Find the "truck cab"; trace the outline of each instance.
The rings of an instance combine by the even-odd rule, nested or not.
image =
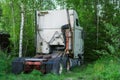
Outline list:
[[[66,53],[70,54],[70,56],[74,58],[78,58],[79,56],[77,55],[82,55],[84,52],[84,48],[83,44],[84,46],[83,33],[83,28],[80,26],[78,18],[76,11],[72,10],[52,10],[48,11],[37,11],[36,14],[36,51],[37,53],[41,53],[48,54],[53,53],[57,51],[63,51],[63,53],[66,49]]]

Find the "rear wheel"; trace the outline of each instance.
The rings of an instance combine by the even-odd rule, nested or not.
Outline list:
[[[70,71],[70,61],[68,59],[66,62],[66,70],[69,71]]]
[[[61,59],[61,57],[58,57],[56,58],[51,61],[53,64],[52,65],[51,72],[54,74],[62,74],[63,70],[63,65]],[[48,65],[48,67],[49,67],[49,66]]]
[[[58,74],[62,74],[63,70],[63,66],[61,62],[59,65],[59,69]]]
[[[61,60],[64,70],[62,71],[66,71],[65,72],[70,70],[70,60],[67,54],[66,56],[62,57],[62,62]]]
[[[59,62],[60,63],[55,63],[57,64],[53,65],[52,73],[55,74],[62,74],[63,72],[63,64]]]

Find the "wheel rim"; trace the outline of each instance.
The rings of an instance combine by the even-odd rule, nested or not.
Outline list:
[[[71,70],[70,69],[70,62],[67,62],[67,71]]]
[[[63,71],[63,67],[61,63],[60,64],[59,73],[60,75]]]

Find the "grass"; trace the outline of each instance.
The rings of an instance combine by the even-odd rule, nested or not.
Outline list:
[[[108,56],[109,57],[103,57],[92,63],[87,64],[82,66],[80,66],[73,68],[70,72],[66,72],[61,75],[49,74],[51,73],[44,75],[40,73],[41,72],[35,70],[31,73],[30,74],[26,74],[20,73],[22,74],[16,75],[12,74],[10,70],[11,68],[10,64],[11,62],[11,58],[8,58],[4,53],[0,53],[0,80],[120,80],[120,64],[117,58]]]

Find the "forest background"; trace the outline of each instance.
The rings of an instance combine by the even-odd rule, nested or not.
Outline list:
[[[66,79],[66,76],[68,79],[70,75],[75,74],[72,77],[73,80],[78,80],[78,78],[87,80],[89,79],[93,80],[93,79],[97,80],[106,79],[116,80],[120,79],[119,74],[120,76],[120,69],[119,71],[120,66],[119,61],[120,61],[119,57],[120,57],[120,9],[120,0],[0,0],[0,31],[9,33],[11,37],[10,38],[10,46],[11,52],[9,53],[0,51],[0,74],[0,78],[7,79],[5,75],[8,74],[10,75],[6,76],[12,80],[16,79],[15,75],[12,74],[10,70],[11,70],[11,62],[13,58],[18,56],[19,48],[19,41],[21,17],[21,7],[19,6],[23,5],[24,7],[24,13],[23,44],[23,57],[28,56],[34,56],[35,54],[35,44],[34,46],[35,40],[35,11],[38,10],[44,10],[63,9],[73,9],[77,11],[79,18],[79,20],[80,26],[84,28],[85,34],[85,63],[87,63],[80,68],[74,68],[72,73],[68,73],[67,75],[63,74],[61,80]],[[29,75],[23,74],[18,75],[20,79],[21,80],[25,78],[27,80],[27,79],[31,80],[36,79],[35,74],[40,80],[44,77],[39,76],[40,73],[36,71],[32,71],[34,72]],[[50,74],[47,77],[52,80],[58,80],[61,78],[57,78],[61,76],[58,76]],[[31,78],[27,78],[28,75]],[[77,70],[78,72],[75,71]]]

